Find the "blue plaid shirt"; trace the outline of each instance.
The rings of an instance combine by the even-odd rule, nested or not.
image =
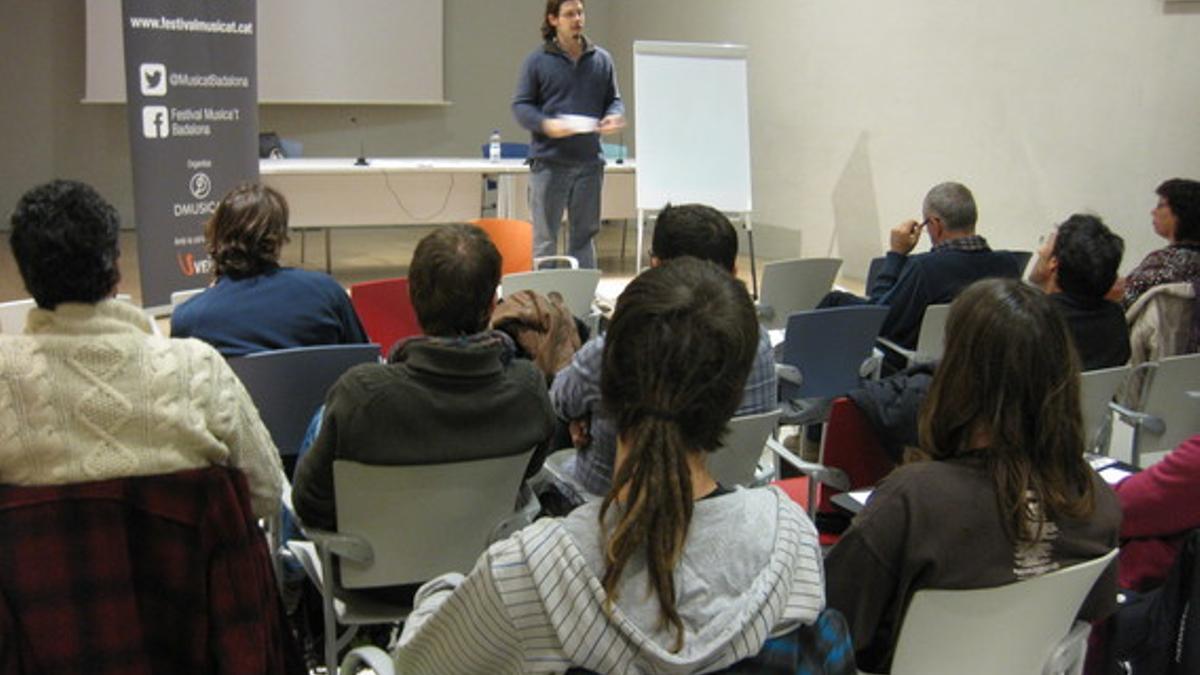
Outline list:
[[[600,382],[604,343],[604,336],[598,336],[582,346],[569,364],[557,373],[550,391],[551,400],[559,417],[567,421],[590,417],[589,432],[591,439],[590,445],[579,449],[574,466],[574,478],[589,492],[602,495],[607,493],[611,485],[616,449],[616,431],[613,421],[600,410]],[[760,326],[757,352],[747,379],[742,402],[735,415],[757,414],[778,408],[778,389],[769,334]]]

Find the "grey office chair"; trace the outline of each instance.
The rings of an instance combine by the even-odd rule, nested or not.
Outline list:
[[[229,364],[247,389],[290,472],[300,445],[313,414],[324,401],[327,391],[345,371],[357,364],[378,362],[380,352],[377,343],[313,346],[267,351],[229,359]]]
[[[918,339],[915,349],[906,349],[889,339],[882,337],[878,337],[879,344],[906,359],[909,365],[920,363],[930,363],[940,359],[944,351],[945,331],[946,321],[949,314],[950,304],[929,304],[924,311],[921,324],[919,328]]]
[[[1107,455],[1110,436],[1112,415],[1109,405],[1130,373],[1130,365],[1086,371],[1081,374],[1081,409],[1083,420],[1083,428],[1087,450]]]
[[[1075,617],[1096,581],[1117,555],[1117,548],[1104,555],[1051,573],[999,587],[965,590],[923,589],[914,594],[899,628],[891,670],[892,675],[918,675],[1044,673],[1050,675],[1082,673],[1090,624],[1075,621]]]
[[[757,483],[759,463],[764,451],[767,440],[772,434],[776,427],[782,411],[774,410],[766,413],[739,416],[730,420],[729,429],[720,448],[714,452],[706,455],[707,466],[714,479],[724,487],[743,486],[751,486]]]
[[[532,290],[543,296],[548,296],[550,292],[557,291],[562,297],[565,304],[574,316],[586,320],[594,314],[592,305],[601,274],[598,269],[549,269],[529,272],[511,273],[503,276],[501,282],[501,295],[505,296],[523,290]]]
[[[1148,465],[1200,430],[1200,353],[1164,358],[1159,361],[1142,364],[1138,367],[1148,372],[1140,399],[1141,404],[1136,410],[1114,402],[1109,405],[1121,420],[1133,427],[1133,436],[1130,463],[1136,466]]]
[[[757,305],[760,321],[768,330],[786,328],[789,315],[799,311],[815,309],[820,300],[830,291],[843,261],[837,258],[809,258],[771,262],[764,265],[759,299]]]
[[[777,368],[780,384],[780,400],[785,402],[782,422],[786,424],[808,424],[822,420],[827,412],[826,406],[820,404],[857,387],[865,367],[870,371],[873,347],[888,310],[884,306],[863,305],[837,307],[798,312],[788,318],[781,363]]]
[[[514,515],[514,503],[532,453],[534,449],[504,457],[428,465],[378,466],[343,460],[333,461],[334,491],[337,508],[337,532],[303,528],[310,541],[290,541],[287,546],[322,593],[325,660],[329,673],[337,673],[337,651],[351,640],[358,626],[403,620],[413,607],[389,602],[371,594],[370,589],[422,583],[447,572],[469,573],[478,557]],[[336,633],[338,624],[352,627],[340,639]]]

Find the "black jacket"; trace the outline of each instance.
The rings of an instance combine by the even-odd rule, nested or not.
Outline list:
[[[334,530],[336,519],[332,466],[335,459],[349,459],[368,464],[391,465],[444,463],[518,454],[545,443],[553,432],[555,418],[542,373],[529,361],[512,357],[512,346],[507,337],[495,333],[456,340],[411,338],[393,352],[392,363],[357,365],[340,378],[327,395],[325,416],[319,435],[297,466],[292,503],[305,525]],[[531,460],[530,471],[535,473],[545,455],[542,447]]]

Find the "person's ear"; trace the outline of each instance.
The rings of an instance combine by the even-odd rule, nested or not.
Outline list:
[[[945,227],[944,223],[939,216],[934,215],[929,218],[929,223],[926,229],[928,231],[931,241],[935,243],[939,242],[943,238]]]

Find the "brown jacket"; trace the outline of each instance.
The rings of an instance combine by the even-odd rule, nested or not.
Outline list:
[[[580,336],[573,317],[558,293],[552,291],[547,298],[531,290],[524,290],[505,297],[496,307],[492,317],[492,327],[509,334],[549,379],[570,362],[571,358],[581,345]]]

